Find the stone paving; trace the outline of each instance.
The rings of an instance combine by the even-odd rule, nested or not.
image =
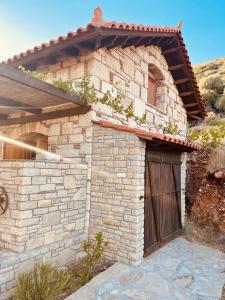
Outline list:
[[[225,280],[225,254],[217,250],[203,246],[197,243],[192,243],[183,238],[179,238],[174,240],[144,260],[142,264],[137,267],[117,263],[107,270],[96,277],[89,283],[74,294],[67,298],[67,300],[157,300],[214,300],[221,299],[222,291]]]

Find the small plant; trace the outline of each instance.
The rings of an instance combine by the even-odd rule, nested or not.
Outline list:
[[[65,292],[71,289],[72,283],[72,278],[68,271],[64,270],[60,270],[55,266],[48,262],[38,262],[32,271],[27,273],[21,273],[17,280],[16,287],[16,291],[14,295],[14,300],[55,300],[57,295],[58,295],[62,292]]]
[[[79,272],[79,284],[83,286],[84,285],[89,282],[93,275],[94,269],[97,263],[101,261],[103,254],[104,251],[107,244],[104,240],[101,232],[97,232],[95,236],[95,240],[93,241],[84,241],[83,245],[83,249],[86,254],[86,256],[82,262],[83,266],[84,264],[84,269]]]
[[[41,73],[34,71],[27,70],[22,66],[20,65],[18,68],[19,70],[29,76],[31,76],[40,80],[45,81],[46,79],[44,74],[42,73]]]
[[[159,128],[163,129],[163,131],[165,134],[169,134],[173,135],[176,134],[180,134],[181,130],[179,129],[178,125],[174,125],[170,122],[165,126],[164,127],[161,123],[159,126]]]

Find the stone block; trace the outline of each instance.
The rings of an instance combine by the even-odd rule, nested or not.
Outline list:
[[[51,200],[41,200],[39,201],[38,202],[38,207],[41,208],[46,208],[51,206]]]
[[[44,243],[44,236],[40,236],[42,237],[33,238],[29,239],[26,243],[26,246],[28,250],[30,250],[41,247]]]
[[[52,226],[58,224],[59,224],[60,220],[60,213],[59,211],[56,211],[49,213],[43,216],[43,227]]]
[[[72,189],[76,188],[76,183],[75,176],[73,175],[67,175],[65,176],[64,177],[64,185],[66,189]]]
[[[60,124],[53,124],[50,126],[49,135],[50,136],[59,136],[60,134],[61,128]]]

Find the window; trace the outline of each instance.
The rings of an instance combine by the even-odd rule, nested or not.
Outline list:
[[[148,79],[148,103],[154,106],[156,106],[156,101],[157,85],[156,80],[155,80],[149,76]]]
[[[4,159],[15,160],[24,159],[29,160],[33,160],[36,158],[36,154],[34,151],[20,147],[10,144],[5,144],[4,147]],[[48,143],[47,136],[37,133],[32,133],[24,135],[17,139],[29,145],[37,147],[46,151],[48,147]]]
[[[155,65],[151,64],[149,65],[148,74],[148,100],[147,98],[148,103],[154,106],[157,106],[158,108],[159,102],[159,98],[160,94],[159,87],[162,87],[163,83],[163,76],[160,70]]]

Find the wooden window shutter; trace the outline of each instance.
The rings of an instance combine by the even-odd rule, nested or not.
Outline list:
[[[148,81],[148,103],[154,106],[156,106],[156,98],[157,86],[156,81],[149,76]]]

